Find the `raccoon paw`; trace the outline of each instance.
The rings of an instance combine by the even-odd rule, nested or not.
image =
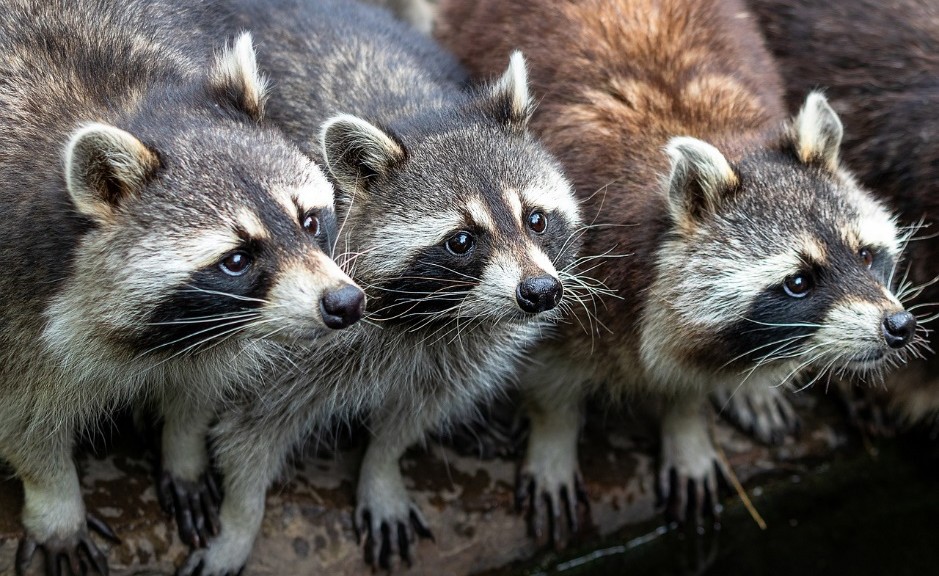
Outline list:
[[[783,443],[786,437],[797,435],[801,428],[801,420],[785,396],[785,391],[779,388],[764,386],[733,391],[720,389],[711,396],[712,403],[719,414],[741,431],[764,444],[775,445]]]
[[[425,518],[417,505],[405,499],[395,502],[395,506],[361,504],[356,508],[355,525],[358,539],[361,543],[361,535],[365,534],[364,555],[366,564],[390,571],[394,555],[398,555],[409,567],[412,563],[411,548],[417,537],[434,541],[434,537]]]
[[[26,535],[21,539],[16,552],[15,566],[16,576],[24,576],[37,549],[42,549],[47,576],[84,576],[92,574],[108,576],[109,572],[107,558],[90,536],[89,528],[113,543],[118,545],[121,541],[105,522],[90,514],[86,514],[87,527],[65,538],[53,538],[41,543]]]
[[[717,519],[720,514],[719,492],[718,480],[724,478],[723,469],[716,452],[710,441],[682,447],[663,438],[662,459],[658,474],[658,497],[660,506],[664,505],[667,521],[683,524],[691,519],[696,526],[702,526],[706,515]]]
[[[520,469],[516,485],[515,502],[517,511],[527,513],[530,534],[539,542],[543,542],[547,527],[551,545],[557,549],[563,548],[567,541],[562,536],[562,525],[566,524],[566,530],[568,539],[579,531],[582,517],[589,518],[589,501],[580,472],[576,469],[564,471],[555,469],[548,471],[535,471],[531,466],[527,465]]]
[[[244,563],[234,566],[231,564],[235,563],[233,558],[229,557],[228,561],[218,559],[219,554],[213,554],[213,548],[194,550],[188,557],[183,565],[175,572],[175,576],[238,576],[242,574],[245,567]]]
[[[175,516],[179,535],[182,541],[193,549],[206,547],[210,537],[218,536],[219,531],[219,509],[221,502],[221,493],[214,475],[208,471],[199,481],[188,481],[177,478],[168,472],[163,471],[158,482],[158,498],[163,509],[169,516]]]

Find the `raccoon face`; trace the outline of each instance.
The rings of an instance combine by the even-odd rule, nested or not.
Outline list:
[[[151,113],[130,122],[127,131],[106,124],[88,124],[75,132],[65,150],[65,178],[75,209],[95,223],[91,231],[83,240],[76,257],[76,279],[51,309],[48,334],[52,339],[74,337],[74,326],[88,326],[143,355],[193,353],[231,341],[272,339],[279,342],[308,341],[357,321],[363,313],[364,295],[328,256],[337,235],[332,188],[321,171],[278,135],[255,125],[262,111],[263,85],[256,72],[249,35],[219,56],[207,87],[193,94],[173,94],[168,98],[175,108],[168,114]],[[142,108],[158,111],[161,101]]]
[[[676,138],[666,148],[673,162],[668,195],[675,232],[662,249],[652,305],[660,310],[649,315],[643,353],[652,357],[656,346],[670,351],[677,357],[714,368],[730,368],[747,373],[765,366],[795,366],[789,375],[804,367],[862,373],[875,372],[905,359],[918,346],[917,323],[891,290],[903,240],[893,217],[839,168],[837,156],[842,132],[840,121],[821,95],[812,94],[779,147],[748,154],[732,167],[716,148],[692,138]]]
[[[345,236],[350,246],[341,249],[356,250],[353,276],[365,286],[371,300],[370,317],[387,322],[466,326],[462,321],[524,321],[556,314],[578,246],[579,211],[570,186],[553,160],[525,131],[530,106],[523,58],[516,54],[502,80],[478,94],[474,94],[463,108],[436,112],[401,126],[383,129],[357,117],[337,116],[325,124],[321,137],[323,153],[328,167],[344,196],[351,202]]]

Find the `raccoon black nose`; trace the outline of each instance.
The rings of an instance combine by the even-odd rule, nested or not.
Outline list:
[[[365,300],[362,290],[354,286],[348,285],[338,290],[326,293],[320,301],[320,305],[323,321],[330,329],[343,329],[355,323],[363,316]]]
[[[563,290],[561,283],[555,278],[547,275],[525,279],[519,284],[516,291],[517,304],[527,313],[539,313],[553,309],[561,301]]]
[[[915,317],[910,312],[902,311],[890,315],[885,318],[883,322],[883,332],[888,346],[895,349],[901,348],[909,343],[913,338],[917,324]]]

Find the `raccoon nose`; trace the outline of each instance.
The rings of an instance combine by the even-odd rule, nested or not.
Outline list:
[[[561,283],[552,276],[547,275],[525,279],[519,284],[516,291],[517,304],[527,313],[539,313],[553,309],[561,301],[563,290]]]
[[[887,343],[891,348],[898,349],[908,344],[913,338],[917,324],[915,317],[910,312],[902,311],[890,315],[885,318],[883,322],[883,332]]]
[[[354,286],[348,285],[340,289],[326,293],[320,301],[320,305],[323,321],[330,329],[343,329],[355,323],[363,316],[365,300],[362,290]]]

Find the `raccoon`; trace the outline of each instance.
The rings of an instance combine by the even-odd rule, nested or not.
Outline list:
[[[113,538],[105,524],[85,510],[71,453],[75,434],[117,405],[144,398],[196,406],[249,379],[293,341],[309,342],[361,317],[364,295],[327,255],[336,233],[332,188],[322,171],[279,133],[260,125],[266,93],[248,33],[226,45],[220,37],[216,58],[208,63],[210,38],[175,43],[172,23],[195,30],[206,15],[201,8],[142,1],[115,3],[93,0],[2,0],[0,38],[3,72],[0,77],[0,209],[5,216],[0,223],[0,296],[0,457],[24,483],[23,536],[17,553],[16,571],[25,573],[37,548],[44,553],[47,574],[107,573],[107,558],[88,533],[88,526]]]
[[[749,3],[759,19],[786,82],[788,102],[793,102],[812,89],[823,87],[833,106],[847,121],[844,150],[845,163],[856,172],[860,180],[900,212],[901,220],[909,226],[926,225],[924,237],[909,244],[910,265],[900,292],[910,298],[910,309],[919,312],[920,327],[935,314],[939,295],[935,257],[939,252],[939,243],[930,230],[939,215],[939,149],[932,144],[939,127],[933,113],[939,103],[939,27],[939,5],[925,0],[907,0],[886,4],[871,0],[826,2],[753,0]],[[902,422],[913,424],[939,413],[939,362],[934,354],[892,374],[886,386],[890,406]]]
[[[293,358],[299,368],[269,383],[261,402],[245,395],[223,410],[211,436],[224,483],[220,535],[188,558],[179,574],[234,574],[244,565],[263,516],[265,492],[290,451],[311,430],[334,417],[364,415],[372,435],[359,474],[355,523],[366,538],[365,560],[388,568],[397,556],[409,562],[415,537],[431,535],[420,511],[408,496],[398,463],[406,448],[422,440],[426,431],[466,416],[476,402],[499,392],[530,343],[561,314],[562,296],[576,293],[568,272],[578,250],[579,209],[569,184],[550,155],[526,132],[532,104],[523,57],[514,53],[499,81],[467,91],[465,72],[429,39],[376,8],[337,0],[256,2],[231,2],[240,26],[249,23],[264,47],[258,56],[275,81],[266,116],[326,166],[337,189],[341,216],[340,256],[371,302],[366,320],[310,353],[299,349]]]
[[[599,392],[615,399],[646,393],[664,399],[659,489],[668,497],[670,513],[682,520],[690,509],[699,517],[708,500],[715,504],[716,456],[702,411],[702,396],[718,388],[749,386],[767,391],[790,382],[805,366],[876,374],[908,353],[918,340],[915,320],[889,288],[902,245],[901,233],[888,210],[857,184],[838,159],[843,126],[822,95],[810,93],[797,117],[786,123],[780,79],[745,6],[736,0],[626,0],[542,1],[443,0],[435,34],[478,76],[491,74],[503,56],[517,47],[529,57],[533,90],[545,95],[532,119],[532,129],[558,157],[575,186],[587,222],[580,270],[608,288],[594,294],[599,300],[538,347],[532,366],[522,377],[532,424],[527,452],[519,477],[519,496],[532,510],[534,534],[562,540],[563,524],[575,531],[582,485],[577,465],[578,420],[584,395]]]

